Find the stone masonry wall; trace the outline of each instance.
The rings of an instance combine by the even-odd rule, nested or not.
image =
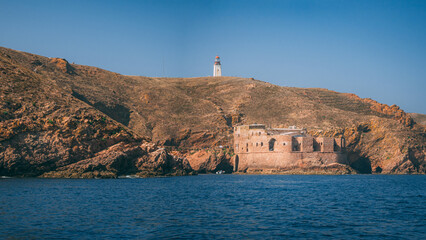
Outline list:
[[[294,167],[313,166],[317,166],[326,165],[336,163],[347,164],[346,154],[342,153],[323,153],[319,152],[303,153],[305,152],[291,153],[276,152],[266,153],[258,153],[242,153],[237,155],[235,165],[237,166],[236,171],[244,171],[249,168],[260,169],[286,169]]]
[[[263,168],[282,169],[292,167],[299,167],[308,164],[311,166],[319,166],[325,164],[338,163],[347,164],[346,154],[344,152],[344,139],[338,138],[330,138],[324,137],[314,138],[310,136],[293,134],[294,135],[276,135],[268,133],[264,125],[236,126],[234,133],[234,148],[237,155],[234,163],[236,171],[243,171],[249,168]],[[301,131],[297,129],[293,131]]]

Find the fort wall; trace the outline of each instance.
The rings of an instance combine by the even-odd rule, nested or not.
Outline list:
[[[294,167],[314,166],[318,166],[327,165],[334,163],[347,164],[347,159],[345,153],[324,153],[318,152],[304,153],[306,152],[288,153],[277,152],[269,153],[262,153],[258,152],[256,153],[246,153],[238,154],[236,158],[235,171],[243,171],[249,168],[260,169],[286,169]]]
[[[236,154],[234,165],[235,171],[243,171],[249,168],[278,169],[282,169],[294,167],[313,166],[320,166],[335,163],[347,164],[347,160],[345,150],[345,142],[343,138],[339,138],[319,137],[315,138],[306,134],[306,130],[293,127],[286,129],[267,129],[263,124],[255,124],[234,127],[234,151]]]

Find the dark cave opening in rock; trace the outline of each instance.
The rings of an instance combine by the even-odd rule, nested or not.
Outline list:
[[[371,163],[369,158],[363,157],[358,157],[357,160],[351,163],[350,166],[359,172],[359,173],[364,174],[371,174],[372,172]]]

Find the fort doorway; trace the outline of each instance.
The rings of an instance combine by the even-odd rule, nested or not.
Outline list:
[[[234,172],[237,172],[238,170],[239,159],[238,155],[236,155],[234,161]]]
[[[269,151],[274,151],[274,148],[276,140],[273,138],[269,141]]]

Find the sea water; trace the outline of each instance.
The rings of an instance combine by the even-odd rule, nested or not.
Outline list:
[[[0,239],[46,239],[116,239],[120,238],[145,239],[195,238],[200,239],[274,239],[293,238],[316,239],[426,239],[426,175],[353,175],[331,176],[265,175],[200,175],[198,176],[135,179],[0,179]]]

